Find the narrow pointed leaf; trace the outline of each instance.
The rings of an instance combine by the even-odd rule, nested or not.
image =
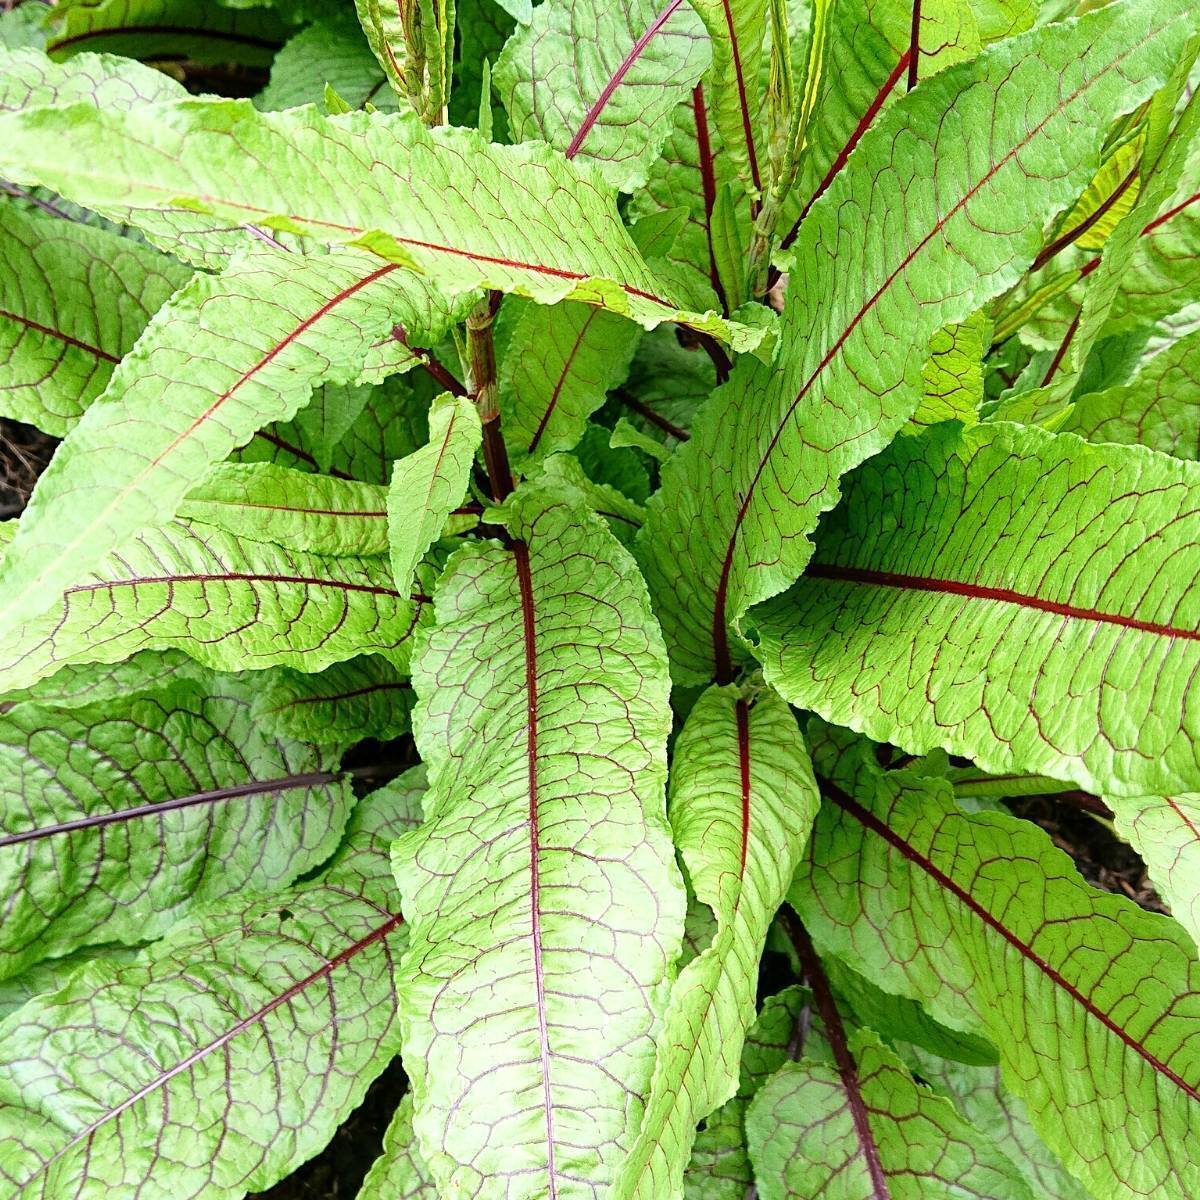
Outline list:
[[[6,203],[0,228],[0,414],[33,425],[54,436],[63,436],[108,383],[115,365],[132,347],[152,315],[189,276],[187,269],[143,245],[78,223],[30,213]]]
[[[392,969],[405,935],[388,869],[387,844],[415,819],[420,780],[411,774],[362,803],[336,862],[316,879],[273,896],[236,899],[211,906],[128,964],[96,962],[75,974],[61,991],[28,1004],[4,1023],[0,1065],[0,1177],[13,1200],[74,1200],[103,1193],[156,1195],[173,1200],[229,1200],[269,1187],[323,1147],[399,1047]]]
[[[626,192],[642,184],[664,141],[673,109],[683,100],[709,64],[708,40],[702,23],[686,4],[655,0],[636,0],[616,7],[599,0],[549,0],[534,9],[531,20],[510,39],[496,64],[494,81],[506,109],[514,139],[539,138],[568,153],[595,162],[605,180]]]
[[[807,1060],[785,1066],[766,1082],[751,1103],[746,1120],[747,1138],[759,1194],[764,1200],[804,1200],[815,1195],[840,1200],[1033,1200],[1033,1195],[1015,1167],[978,1135],[950,1102],[918,1085],[898,1058],[870,1030],[857,1029],[848,1036],[847,1049],[856,1067],[852,1082],[832,1063]],[[871,1177],[859,1142],[865,1135],[874,1142],[883,1182]]]
[[[0,841],[0,976],[11,975],[39,959],[105,941],[135,943],[161,935],[199,903],[247,890],[274,891],[323,861],[336,846],[353,801],[348,782],[329,772],[337,760],[307,744],[262,733],[252,717],[250,700],[233,689],[182,681],[158,693],[129,700],[111,699],[65,712],[24,703],[0,721],[0,792],[4,797]]]
[[[679,682],[730,675],[735,654],[730,632],[748,606],[790,585],[812,552],[807,538],[821,511],[834,504],[839,474],[884,447],[918,406],[920,374],[930,341],[943,325],[964,319],[990,296],[1015,283],[1036,252],[1042,224],[1074,199],[1094,170],[1105,123],[1151,94],[1161,84],[1188,32],[1187,3],[1131,0],[1065,25],[1031,31],[935,77],[892,108],[863,141],[801,229],[796,251],[807,268],[791,280],[781,327],[779,360],[768,368],[746,357],[704,407],[689,442],[667,466],[639,546]]]
[[[855,474],[841,506],[823,528],[817,560],[793,590],[765,608],[758,623],[766,674],[791,702],[920,754],[940,745],[995,773],[1034,772],[1072,780],[1091,791],[1137,793],[1186,789],[1197,779],[1198,711],[1192,699],[1192,681],[1200,661],[1200,469],[1137,447],[1092,446],[1073,436],[996,422],[957,434],[949,427],[899,442]]]
[[[812,839],[811,865],[798,874],[790,898],[820,947],[859,963],[863,972],[886,988],[918,999],[947,1024],[982,1030],[999,1049],[1005,1084],[1024,1100],[1039,1135],[1094,1194],[1122,1199],[1151,1195],[1173,1200],[1195,1194],[1200,1168],[1189,1147],[1200,1117],[1200,1049],[1193,1034],[1200,1015],[1200,968],[1191,942],[1173,921],[1085,885],[1066,856],[1037,827],[1004,814],[964,815],[947,783],[896,771],[885,775],[868,759],[869,749],[855,745],[842,752],[816,750],[820,769],[832,772]],[[1145,1137],[1145,1114],[1152,1113],[1156,1136]]]
[[[735,1094],[744,1033],[754,1020],[757,968],[768,928],[803,853],[818,801],[804,742],[788,706],[768,690],[754,699],[729,687],[708,690],[693,709],[676,746],[672,766],[670,812],[674,837],[698,900],[710,906],[718,921],[713,943],[684,969],[673,986],[646,1111],[636,1142],[618,1180],[615,1196],[664,1199],[680,1195],[697,1124]]]
[[[472,543],[453,555],[436,589],[437,623],[413,668],[419,703],[413,720],[419,748],[431,771],[425,824],[395,847],[395,867],[412,936],[400,973],[405,1067],[412,1081],[421,1151],[442,1192],[482,1197],[591,1197],[609,1186],[635,1133],[654,1062],[654,1043],[682,930],[684,900],[662,809],[668,710],[665,654],[632,560],[596,518],[543,492],[526,489],[504,509],[514,544]]]
[[[412,1096],[410,1092],[402,1100],[384,1136],[382,1153],[371,1168],[357,1196],[357,1200],[437,1200],[437,1189],[421,1156],[412,1126]]]
[[[481,425],[475,406],[470,397],[453,397],[446,393],[436,401],[429,414],[429,443],[396,464],[387,496],[387,522],[392,572],[397,589],[408,592],[417,565],[432,543],[439,537],[453,509],[461,503],[466,492],[474,456],[481,442]]]
[[[78,578],[42,616],[12,626],[0,639],[0,693],[24,687],[70,663],[115,662],[144,649],[177,649],[214,668],[233,671],[279,665],[315,670],[360,653],[380,652],[402,662],[422,604],[396,592],[386,557],[323,557],[247,541],[215,529],[173,522],[135,537],[120,553],[108,556]]]

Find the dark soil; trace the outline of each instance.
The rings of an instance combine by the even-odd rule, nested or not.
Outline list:
[[[20,514],[39,475],[45,467],[58,444],[57,440],[28,425],[5,418],[0,418],[0,519],[8,519]]]

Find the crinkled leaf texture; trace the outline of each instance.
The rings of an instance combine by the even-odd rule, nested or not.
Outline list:
[[[408,1093],[402,1100],[385,1134],[382,1153],[370,1170],[357,1196],[357,1200],[437,1200],[437,1189],[421,1156],[412,1126],[412,1094]]]
[[[425,825],[396,844],[394,863],[412,936],[399,973],[405,1061],[415,1096],[415,1123],[423,1156],[443,1193],[481,1197],[592,1197],[608,1188],[633,1140],[650,1082],[655,1042],[682,933],[684,892],[672,855],[663,806],[669,684],[663,645],[631,557],[597,520],[571,500],[528,486],[488,520],[506,520],[512,543],[472,542],[453,554],[434,594],[437,620],[414,663],[416,737],[430,772]]]
[[[897,104],[869,132],[802,226],[795,249],[805,269],[792,275],[782,321],[778,359],[770,368],[746,358],[701,410],[690,440],[667,466],[638,547],[679,683],[729,675],[736,652],[730,633],[748,606],[789,586],[812,553],[808,538],[820,512],[834,504],[839,474],[882,449],[917,408],[930,340],[946,324],[965,319],[987,299],[1017,282],[1039,248],[1043,223],[1074,200],[1094,171],[1106,124],[1160,87],[1190,29],[1190,3],[1136,0],[1105,9],[1073,23],[1034,30],[930,79]]]
[[[1136,447],[1094,446],[1070,435],[996,422],[958,434],[951,426],[929,431],[922,439],[902,439],[857,472],[821,532],[816,560],[793,589],[756,615],[767,676],[790,702],[920,754],[940,745],[994,772],[1029,771],[1072,780],[1093,791],[1134,794],[1190,788],[1197,781],[1200,714],[1193,679],[1200,660],[1200,475],[1196,466]]]
[[[42,52],[31,49],[4,50],[0,75],[0,111],[11,111],[43,105],[68,105],[85,102],[104,108],[127,109],[160,102],[182,99],[187,94],[179,83],[164,73],[130,60],[102,54],[81,53],[68,64],[54,63]]]
[[[0,1178],[13,1200],[72,1200],[104,1194],[170,1200],[220,1200],[267,1188],[321,1148],[399,1047],[392,968],[406,937],[388,867],[388,845],[417,818],[420,769],[362,801],[343,849],[324,873],[287,891],[214,903],[131,962],[97,960],[75,973],[61,990],[28,1003],[0,1026]]]
[[[737,1088],[743,1036],[754,1019],[757,970],[768,928],[802,855],[819,801],[803,739],[789,707],[772,692],[729,687],[709,689],[695,704],[676,744],[672,766],[670,812],[675,841],[698,900],[712,909],[718,924],[711,944],[685,967],[673,986],[650,1095],[636,1142],[618,1180],[615,1196],[663,1200],[680,1194],[697,1124],[732,1096]]]
[[[327,858],[337,844],[353,802],[348,781],[332,772],[334,754],[291,739],[262,733],[252,715],[250,697],[234,681],[209,678],[204,685],[187,679],[173,681],[157,692],[128,699],[113,697],[66,711],[34,702],[19,703],[0,720],[0,908],[0,976],[9,976],[40,959],[103,941],[135,943],[160,935],[200,903],[247,890],[278,890]]]
[[[1024,1101],[1038,1134],[1095,1196],[1184,1200],[1200,1188],[1200,1164],[1192,1150],[1200,1116],[1200,1048],[1194,1035],[1200,1015],[1200,968],[1191,942],[1173,921],[1086,886],[1067,857],[1036,826],[1003,813],[962,813],[947,782],[878,769],[869,746],[835,731],[822,738],[810,729],[824,801],[813,832],[809,864],[798,875],[789,897],[818,946],[854,962],[884,988],[918,999],[948,1025],[983,1031],[999,1050],[1004,1083]]]

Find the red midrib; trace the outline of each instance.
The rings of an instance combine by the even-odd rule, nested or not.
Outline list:
[[[751,817],[751,753],[749,719],[749,707],[745,699],[738,699],[735,710],[739,756],[739,772],[741,792],[741,834],[739,878],[744,878],[746,864]]]
[[[528,810],[531,932],[546,1133],[550,1200],[557,1198],[553,1112],[550,1084],[550,1058],[546,1009],[540,903],[540,856],[538,794],[538,676],[534,601],[528,547],[523,541],[515,541],[512,546],[521,601],[527,704],[527,772],[529,799]]]
[[[212,504],[232,507],[294,513],[298,514],[342,518],[387,518],[386,510],[345,510],[312,508],[290,505],[272,504],[232,499],[214,498],[203,498],[192,502],[199,504]]]
[[[411,690],[411,682],[404,680],[391,682],[382,682],[342,692],[299,697],[265,710],[271,713],[280,713],[287,709],[308,705],[323,703],[334,705],[349,699],[382,691],[403,690]]]
[[[964,582],[953,579],[910,575],[871,569],[827,564],[810,564],[805,574],[810,577],[904,590],[912,590],[959,595],[967,598],[1005,602],[1070,618],[1120,626],[1161,636],[1200,641],[1200,631],[1181,628],[1128,616],[1045,599],[1006,588]]]
[[[47,49],[56,54],[61,49],[91,40],[140,34],[182,36],[235,43],[273,51],[280,49],[279,43],[265,38],[241,33],[167,24],[143,24],[91,30],[59,40],[52,40]]]
[[[590,324],[600,310],[592,308],[579,330],[553,389],[550,400],[529,446],[529,453],[534,453],[556,408],[561,392]]]
[[[277,1009],[293,1000],[307,988],[323,979],[367,948],[391,934],[403,921],[401,914],[393,914],[386,922],[327,961],[309,975],[293,984],[248,1016],[238,1021],[225,1032],[165,1071],[79,1131],[60,1149],[38,1166],[34,1173],[17,1186],[20,1192],[80,1142],[90,1139],[99,1128],[114,1119],[229,1042],[241,1032],[259,1023]]]
[[[8,310],[0,309],[0,317],[10,319],[32,330],[39,332],[115,365],[120,361],[119,357],[56,329],[46,326]]]
[[[820,784],[825,795],[866,828],[884,840],[908,861],[916,865],[1002,938],[1008,944],[1157,1072],[1180,1088],[1191,1100],[1200,1101],[1200,1092],[1138,1042],[1022,940],[928,858],[893,830],[884,822],[835,785],[823,779]]]
[[[163,584],[225,582],[260,582],[278,584],[287,583],[388,596],[400,598],[401,594],[396,590],[377,585],[361,584],[346,581],[295,575],[227,572],[207,574],[203,573],[167,575],[154,577],[142,576],[73,586],[65,590],[64,596],[127,587]]]
[[[743,130],[753,185],[757,191],[761,192],[761,181],[754,142],[753,129],[736,30],[729,0],[722,0],[723,11],[729,35],[731,54],[735,73]]]
[[[983,177],[962,196],[902,260],[857,312],[800,388],[777,427],[760,459],[739,509],[730,535],[715,594],[712,632],[718,680],[728,679],[732,669],[725,619],[728,586],[734,554],[740,530],[764,470],[793,414],[812,386],[861,322],[900,275],[918,255],[996,174],[1037,136],[1046,125],[1107,73],[1117,68],[1141,43],[1137,43],[1080,86],[1049,113],[1029,133],[986,172]]]

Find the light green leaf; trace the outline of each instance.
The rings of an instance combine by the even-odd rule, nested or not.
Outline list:
[[[353,802],[348,781],[329,771],[337,759],[304,743],[263,733],[253,719],[249,697],[210,678],[203,687],[184,679],[154,694],[105,700],[66,711],[21,703],[0,721],[0,829],[0,901],[6,916],[0,928],[0,976],[10,976],[42,958],[100,942],[136,943],[159,936],[202,902],[247,891],[276,891],[324,860],[336,846]]]
[[[806,1059],[783,1067],[765,1083],[751,1103],[746,1119],[747,1140],[761,1200],[806,1200],[816,1194],[834,1200],[855,1200],[870,1196],[889,1196],[893,1200],[1033,1200],[1033,1195],[1013,1164],[980,1138],[949,1101],[918,1085],[898,1058],[868,1029],[850,1032],[846,1046],[851,1064]]]
[[[231,1200],[269,1187],[323,1147],[399,1047],[392,964],[405,939],[388,870],[387,845],[416,818],[420,775],[414,771],[360,804],[349,838],[333,864],[316,879],[272,896],[233,899],[207,908],[129,964],[96,961],[75,974],[61,991],[31,1002],[0,1026],[0,1177],[13,1200],[78,1200],[100,1194],[153,1196],[155,1200]]]
[[[660,0],[636,0],[617,6],[598,0],[548,0],[532,11],[531,19],[510,39],[495,66],[495,85],[507,111],[514,140],[538,138],[568,153],[595,162],[602,176],[616,188],[629,192],[643,183],[663,144],[673,112],[709,65],[710,55],[703,25],[685,4],[663,6]]]
[[[85,102],[104,108],[131,109],[144,104],[183,99],[188,94],[180,84],[161,72],[127,59],[105,54],[82,53],[67,64],[54,63],[38,49],[4,50],[0,56],[0,111],[12,111],[43,105],[68,105]]]
[[[387,495],[387,524],[392,572],[397,589],[405,594],[411,589],[415,568],[432,543],[439,537],[454,508],[462,502],[468,486],[474,456],[481,442],[481,424],[472,399],[442,394],[430,409],[428,444],[396,463]]]
[[[411,706],[411,685],[400,671],[385,658],[373,655],[355,658],[314,673],[285,668],[264,671],[248,682],[253,689],[253,718],[263,730],[275,736],[307,740],[319,745],[351,745],[367,737],[383,742],[399,737],[409,729],[408,713]]]
[[[64,665],[51,676],[26,689],[6,691],[1,702],[4,712],[13,704],[30,703],[43,707],[71,709],[117,698],[128,698],[169,690],[182,681],[189,681],[197,686],[203,686],[209,679],[209,672],[182,652],[168,650],[163,652],[143,651],[125,660],[109,664]]]
[[[394,861],[412,939],[400,969],[405,1067],[412,1081],[421,1151],[442,1193],[492,1197],[592,1197],[610,1184],[635,1134],[653,1066],[654,1044],[682,931],[684,900],[662,809],[669,688],[664,651],[632,559],[594,516],[528,486],[489,520],[506,519],[514,543],[472,542],[452,555],[434,595],[438,620],[414,664],[416,738],[431,775],[424,826],[396,844]]]
[[[130,350],[156,309],[188,278],[190,272],[167,257],[133,241],[78,223],[28,212],[6,202],[0,224],[0,415],[29,423],[55,436],[63,436],[107,384],[117,362]]]
[[[402,1099],[384,1136],[382,1152],[371,1168],[357,1196],[357,1200],[437,1200],[438,1195],[436,1187],[421,1156],[412,1127],[412,1093]]]
[[[1186,0],[1125,0],[1068,25],[1035,30],[926,81],[869,132],[802,228],[796,246],[806,269],[791,278],[781,326],[779,360],[769,367],[745,357],[704,407],[689,441],[666,467],[638,547],[680,683],[731,675],[736,651],[729,636],[748,606],[789,586],[808,560],[817,515],[835,502],[839,474],[883,448],[919,404],[921,374],[930,341],[941,327],[963,319],[1016,280],[1037,251],[1042,223],[1071,202],[1093,173],[1106,122],[1152,94],[1170,68],[1192,24]]]
[[[930,347],[930,357],[922,372],[922,398],[911,420],[911,427],[919,428],[947,420],[959,420],[965,427],[977,423],[984,398],[984,360],[992,340],[992,321],[981,311],[959,323],[947,326],[934,335]]]
[[[313,671],[358,654],[377,652],[403,663],[422,604],[395,590],[386,557],[321,557],[263,543],[245,542],[220,530],[173,522],[134,537],[121,552],[106,557],[86,572],[40,617],[13,626],[0,637],[0,693],[27,686],[70,663],[114,662],[145,649],[177,649],[218,670],[240,670],[282,665]]]
[[[512,292],[546,303],[573,298],[624,314],[647,327],[677,320],[729,340],[736,350],[757,347],[766,332],[709,314],[684,313],[637,252],[619,217],[612,192],[586,164],[569,164],[543,144],[489,145],[472,129],[424,129],[413,113],[321,115],[312,107],[264,114],[243,100],[197,99],[135,112],[116,112],[78,105],[0,114],[0,172],[17,182],[39,183],[106,215],[135,224],[154,240],[202,262],[227,253],[227,234],[209,232],[246,221],[332,245],[358,245],[428,276],[439,295],[449,299],[484,288]]]
[[[44,960],[11,978],[0,981],[0,1021],[19,1009],[31,999],[59,990],[75,971],[87,963],[100,959],[124,964],[133,961],[141,947],[127,947],[116,945],[102,945],[85,948],[60,958]]]
[[[510,449],[527,454],[533,460],[574,447],[587,428],[588,419],[603,403],[608,392],[624,380],[640,331],[633,322],[584,304],[567,304],[551,307],[524,304],[501,361],[498,380],[503,430]]]
[[[1193,1035],[1200,1016],[1200,969],[1192,943],[1173,921],[1084,885],[1070,861],[1038,827],[1004,814],[966,815],[956,806],[949,783],[877,768],[869,745],[845,745],[845,735],[831,734],[844,748],[814,742],[824,801],[813,834],[810,865],[799,873],[789,896],[820,949],[847,958],[881,986],[917,999],[945,1024],[984,1032],[1000,1052],[1004,1083],[1028,1105],[1029,1117],[1046,1143],[1096,1196],[1185,1200],[1200,1186],[1200,1166],[1190,1148],[1200,1117],[1200,1047]],[[1147,1113],[1156,1134],[1148,1137]]]
[[[1079,397],[1059,428],[1097,442],[1139,444],[1182,459],[1200,459],[1200,331],[1183,337],[1146,362],[1129,384]]]
[[[675,746],[672,766],[670,812],[674,837],[697,899],[714,910],[718,929],[711,945],[684,969],[673,986],[650,1094],[638,1136],[620,1175],[613,1195],[661,1200],[681,1195],[684,1169],[690,1157],[697,1124],[735,1094],[743,1037],[754,1019],[758,963],[769,926],[802,855],[818,801],[806,749],[792,713],[775,694],[716,687],[705,693],[693,708]]]
[[[0,577],[5,612],[0,631],[44,611],[53,598],[138,531],[170,519],[209,469],[269,421],[291,418],[319,382],[343,383],[357,377],[372,342],[413,309],[400,270],[360,251],[308,258],[263,249],[247,255],[221,276],[198,275],[155,315],[142,338],[113,374],[102,402],[89,408],[38,482]]]
[[[956,435],[950,426],[898,442],[852,477],[840,507],[824,524],[816,561],[795,588],[756,615],[766,675],[790,702],[918,754],[940,746],[994,773],[1033,772],[1074,781],[1090,791],[1134,794],[1190,788],[1197,781],[1200,716],[1191,682],[1200,662],[1200,468],[1135,447],[1092,446],[1075,437],[996,422]]]

